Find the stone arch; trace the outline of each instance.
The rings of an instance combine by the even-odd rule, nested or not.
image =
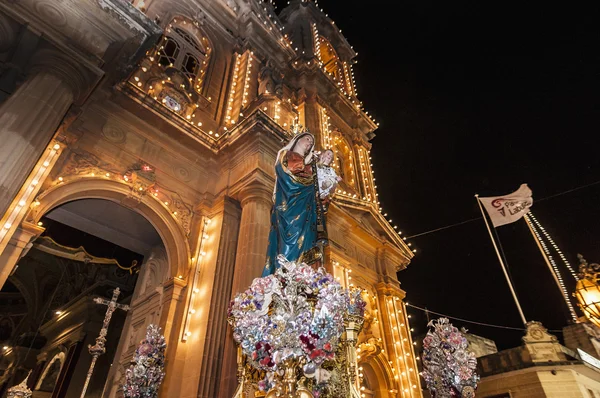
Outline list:
[[[370,357],[368,361],[366,362],[359,363],[359,367],[362,367],[362,371],[365,378],[368,379],[368,383],[372,389],[375,397],[389,397],[389,391],[395,389],[394,375],[391,368],[388,363],[387,359],[383,353],[378,354],[378,355]]]
[[[176,277],[180,275],[186,275],[190,262],[190,247],[185,232],[168,209],[158,200],[150,195],[144,195],[140,197],[132,197],[132,190],[128,184],[101,178],[88,177],[83,179],[79,179],[54,186],[42,193],[37,199],[38,205],[33,208],[27,216],[26,220],[36,223],[46,214],[53,209],[68,202],[81,199],[104,199],[123,205],[147,219],[157,231],[165,247],[170,271],[170,277]],[[127,205],[134,202],[135,206]]]

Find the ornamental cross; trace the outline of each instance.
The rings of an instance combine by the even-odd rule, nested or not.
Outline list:
[[[108,328],[113,313],[116,309],[120,309],[126,311],[130,309],[129,305],[118,304],[117,299],[120,294],[120,290],[118,287],[114,290],[112,298],[110,301],[100,297],[93,298],[95,303],[108,306],[102,328],[100,331],[99,335],[96,339],[96,344],[92,345],[88,345],[89,352],[92,356],[92,362],[91,362],[80,398],[84,398],[90,380],[98,357],[105,353],[105,345]]]

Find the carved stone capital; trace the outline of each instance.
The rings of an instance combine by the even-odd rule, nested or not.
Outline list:
[[[103,74],[102,70],[90,64],[86,61],[78,58],[75,54],[70,54],[54,49],[44,48],[37,51],[32,58],[31,74],[48,73],[58,77],[62,81],[72,90],[75,103],[82,103],[99,81]]]
[[[243,210],[244,206],[250,202],[257,201],[262,202],[270,206],[272,205],[272,198],[273,192],[266,187],[263,183],[254,182],[245,186],[239,191],[237,196]]]

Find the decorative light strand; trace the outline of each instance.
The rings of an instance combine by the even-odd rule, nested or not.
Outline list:
[[[354,95],[351,77],[347,63],[344,60],[343,64],[343,68],[345,79],[344,78],[346,85],[347,90],[347,94],[350,96]]]
[[[412,364],[413,368],[409,368],[409,372],[413,372],[413,379],[415,384],[411,386],[413,389],[417,388],[421,391],[421,384],[420,379],[416,370],[418,368],[415,362],[419,360],[419,356],[415,354],[415,349],[416,343],[413,338],[411,333],[409,334],[410,338],[408,342],[408,345],[415,361]],[[408,330],[414,330],[410,326],[409,320],[411,317],[406,309],[406,304],[403,302],[401,302],[403,311],[405,315],[406,325],[407,323]]]
[[[391,367],[392,368],[392,372],[400,390],[404,387],[405,381],[401,379],[396,369],[401,367],[401,360],[404,360],[402,353],[400,345],[401,345],[401,336],[400,334],[396,340],[395,331],[398,335],[398,326],[397,317],[392,315],[395,315],[395,311],[392,298],[388,297],[387,300],[388,308],[388,312],[389,326],[391,331],[390,336],[391,334],[392,339],[391,343],[394,350],[394,358],[396,361],[396,367],[391,366],[393,363],[390,359],[389,363]]]
[[[532,223],[528,214],[527,213],[524,217],[526,221],[532,229],[538,241],[541,245],[545,254],[549,261],[551,265],[559,285],[559,287],[569,310],[573,320],[577,323],[578,317],[570,301],[569,297],[568,292],[564,284],[562,276],[553,257],[548,248],[546,244],[542,238],[537,228],[537,226]]]
[[[317,27],[316,23],[313,23],[313,33],[314,45],[315,53],[317,56],[318,61],[319,59],[319,65],[320,67],[324,67],[324,65],[321,52],[321,42],[319,33]]]
[[[189,329],[192,317],[196,311],[194,307],[196,302],[196,297],[199,293],[199,289],[197,287],[200,271],[200,267],[206,255],[204,248],[209,236],[206,231],[212,220],[206,217],[204,220],[200,237],[200,241],[198,250],[196,254],[197,257],[191,259],[194,264],[194,272],[191,286],[192,290],[189,296],[189,300],[185,317],[182,340],[185,343],[192,334]],[[179,278],[183,278],[182,274]]]
[[[281,107],[280,109],[281,102],[279,101],[278,100],[275,104],[274,112],[274,116],[273,118],[277,124],[281,125],[280,121],[281,115],[280,116]]]
[[[250,51],[247,56],[247,60],[246,71],[244,81],[244,86],[242,98],[242,109],[247,103],[247,98],[249,94],[250,83],[251,77],[251,72],[253,57],[253,51]]]
[[[324,143],[323,141],[323,145],[325,149],[331,149],[332,147],[331,139],[330,124],[330,118],[327,113],[327,108],[320,106],[321,122],[321,127]]]
[[[361,180],[363,187],[364,194],[363,199],[369,203],[369,204],[376,203],[375,195],[372,189],[371,181],[369,179],[369,174],[365,164],[367,156],[368,156],[365,149],[359,146],[358,150],[361,175]]]
[[[574,280],[577,281],[579,280],[579,277],[566,258],[563,253],[547,231],[543,228],[539,222],[535,217],[531,211],[528,214],[528,215],[542,232],[542,233],[548,240],[550,244],[556,251],[565,264]]]
[[[349,69],[351,77],[352,91],[355,97],[358,95],[356,88],[355,80],[354,76],[354,72],[352,68],[352,64],[350,64],[349,67]],[[354,98],[353,101],[354,103]]]
[[[17,227],[26,210],[41,187],[45,178],[60,155],[61,146],[58,142],[53,140],[48,147],[36,165],[18,194],[12,203],[7,214],[1,223],[0,232],[0,248],[5,247],[12,234],[10,231],[14,231]],[[39,202],[35,201],[32,206],[39,205]]]
[[[233,124],[231,113],[233,109],[233,104],[236,91],[235,89],[237,84],[239,70],[240,64],[240,54],[236,53],[235,57],[236,61],[235,62],[234,73],[229,94],[228,101],[226,105],[226,115],[225,119],[227,124]]]

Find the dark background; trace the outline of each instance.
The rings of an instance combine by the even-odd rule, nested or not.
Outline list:
[[[554,195],[599,181],[599,49],[598,9],[570,3],[450,2],[419,0],[396,1],[320,0],[318,4],[332,18],[359,55],[355,71],[358,95],[367,109],[381,124],[373,143],[372,155],[381,205],[407,237],[481,216],[473,195],[492,196],[508,194],[527,182],[534,194],[533,211],[575,268],[578,264],[576,254],[581,253],[591,262],[600,262],[600,183],[560,195]],[[407,269],[398,274],[409,303],[465,319],[514,327],[523,327],[482,219],[409,239],[419,252]],[[569,312],[523,220],[497,228],[526,318],[539,321],[550,329],[560,329],[570,320]],[[452,322],[475,333],[495,340],[500,349],[519,345],[523,332]],[[411,310],[415,337],[426,332],[426,319],[420,311]],[[568,289],[575,287],[573,279],[559,260]]]

